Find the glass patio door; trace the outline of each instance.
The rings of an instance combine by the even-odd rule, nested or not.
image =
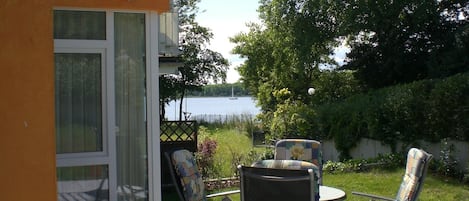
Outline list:
[[[147,146],[148,140],[147,134],[146,77],[146,54],[145,15],[140,13],[114,13],[115,53],[115,81],[116,125],[118,129],[116,141],[117,182],[119,193],[119,200],[148,200]]]
[[[148,124],[150,118],[157,115],[157,111],[149,110],[148,103],[155,93],[147,89],[150,82],[148,78],[150,61],[146,55],[149,50],[147,46],[149,25],[146,13],[94,11],[54,10],[55,78],[56,141],[57,159],[58,200],[148,200],[152,197],[157,197],[153,189],[157,189],[151,175],[154,171],[151,167],[158,163],[153,159],[150,150],[160,149],[151,144],[158,141],[151,137],[149,130],[157,130]]]

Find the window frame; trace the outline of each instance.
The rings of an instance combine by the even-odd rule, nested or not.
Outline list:
[[[56,153],[58,159],[57,163],[57,167],[70,166],[69,164],[77,164],[77,161],[66,159],[85,158],[90,158],[95,157],[103,160],[109,155],[108,140],[109,138],[107,134],[109,129],[107,125],[109,124],[108,119],[108,113],[106,113],[107,102],[105,94],[107,93],[106,72],[106,50],[103,48],[89,48],[85,49],[79,48],[59,48],[55,47],[54,54],[59,54],[63,53],[72,54],[79,54],[83,53],[100,54],[101,56],[101,101],[102,127],[102,131],[101,135],[102,139],[102,151],[86,152],[60,153]]]

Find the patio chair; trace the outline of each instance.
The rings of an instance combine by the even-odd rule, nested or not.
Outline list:
[[[265,200],[274,201],[283,201],[287,200],[304,201],[318,201],[320,197],[317,197],[313,187],[317,183],[314,179],[314,174],[312,169],[297,169],[299,170],[289,169],[265,168],[256,167],[238,166],[238,169],[240,173],[241,201],[261,201]]]
[[[185,149],[176,149],[168,152],[165,152],[165,156],[168,161],[168,163],[172,180],[175,187],[178,195],[181,201],[204,201],[208,198],[216,197],[220,196],[224,196],[223,200],[231,201],[227,196],[233,194],[239,193],[241,190],[236,190],[218,193],[214,194],[206,195],[204,182],[203,182],[201,173],[200,173],[193,153]]]
[[[376,195],[358,192],[352,192],[352,194],[360,196],[368,197],[372,200],[377,200],[400,201],[416,201],[422,189],[424,181],[430,160],[432,159],[432,155],[427,153],[423,150],[415,148],[411,148],[408,153],[407,158],[407,162],[405,174],[396,197],[394,199]]]
[[[292,160],[277,160],[273,159],[275,160],[263,160],[254,162],[251,166],[252,167],[265,168],[284,169],[301,170],[305,170],[312,169],[315,174],[314,175],[314,179],[316,182],[314,186],[313,185],[315,194],[316,192],[316,197],[319,198],[319,183],[317,182],[319,178],[319,168],[314,164],[306,161]]]
[[[274,159],[279,160],[286,160],[284,159],[306,161],[315,164],[319,169],[319,176],[318,183],[322,186],[322,163],[323,165],[322,157],[322,153],[321,144],[319,141],[304,139],[282,139],[277,141],[275,145],[275,152]]]

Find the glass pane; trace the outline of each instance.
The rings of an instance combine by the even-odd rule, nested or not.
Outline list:
[[[59,10],[54,10],[54,39],[77,39],[100,40],[106,40],[106,12],[77,11]]]
[[[101,60],[101,54],[97,53],[55,53],[55,94],[56,128],[56,149],[58,154],[65,153],[92,152],[103,151],[102,119]]]
[[[120,128],[117,137],[117,171],[118,191],[123,192],[132,192],[136,190],[140,193],[128,194],[130,193],[119,194],[119,200],[148,200],[147,169],[147,150],[146,107],[146,89],[145,38],[145,15],[132,13],[115,13],[115,83],[116,105],[116,125]],[[121,190],[121,189],[131,188],[133,190]]]
[[[58,198],[59,201],[73,201],[77,200],[92,201],[105,201],[109,200],[109,193],[108,166],[104,165],[97,166],[90,166],[68,167],[61,167],[57,168],[57,176]]]

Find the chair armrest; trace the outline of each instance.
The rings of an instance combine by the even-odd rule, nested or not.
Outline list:
[[[362,196],[370,198],[373,200],[382,200],[391,201],[395,201],[395,199],[390,198],[376,195],[370,194],[359,192],[352,192],[352,194],[360,196]]]
[[[225,196],[235,194],[240,193],[240,190],[231,190],[233,191],[229,191],[217,193],[211,194],[206,196],[206,198],[210,198],[214,197]]]

